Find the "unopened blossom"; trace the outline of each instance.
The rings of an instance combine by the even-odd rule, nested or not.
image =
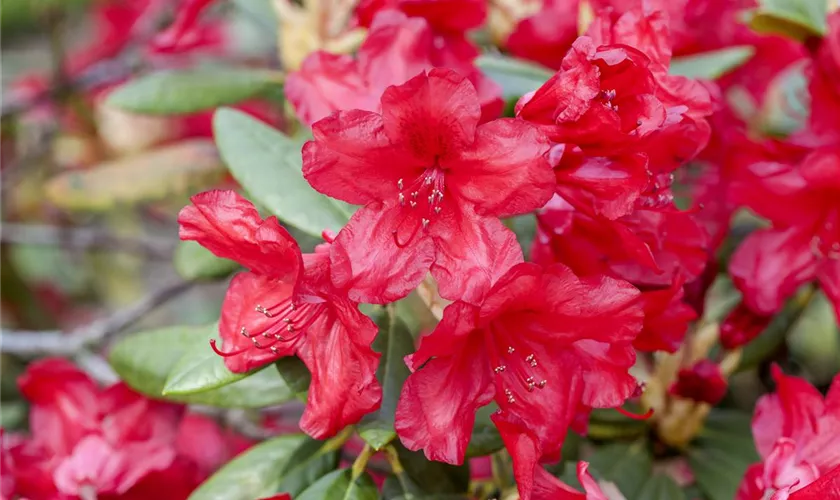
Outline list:
[[[636,360],[632,342],[642,324],[642,313],[637,301],[638,292],[629,284],[606,277],[579,279],[565,266],[555,265],[544,269],[535,264],[525,263],[513,267],[497,281],[478,305],[457,301],[447,307],[437,329],[422,339],[419,350],[405,359],[413,372],[405,383],[397,408],[395,428],[403,444],[412,450],[423,449],[429,459],[461,464],[471,435],[476,410],[494,400],[500,407],[493,421],[512,419],[528,432],[527,439],[537,440],[541,456],[557,457],[567,432],[580,406],[603,408],[617,408],[638,391],[638,382],[627,372]],[[507,427],[499,426],[506,441],[519,439],[505,434]]]
[[[749,468],[736,496],[736,500],[762,500],[773,494],[774,499],[786,499],[788,495],[804,489],[825,475],[834,474],[833,470],[840,466],[840,376],[835,378],[825,398],[804,379],[786,375],[774,364],[772,371],[773,377],[777,384],[776,393],[765,395],[758,401],[753,418],[752,429],[757,449],[763,461]]]
[[[709,359],[704,359],[687,368],[681,369],[678,373],[676,382],[670,387],[669,392],[674,395],[700,402],[715,405],[721,401],[725,395],[728,388],[728,384],[722,373],[720,366]]]
[[[438,282],[440,294],[447,299],[479,300],[494,280],[523,258],[514,234],[500,223],[499,218],[533,211],[549,199],[554,183],[552,172],[544,156],[549,146],[539,130],[519,119],[501,119],[479,125],[481,113],[477,93],[468,79],[450,70],[434,69],[416,76],[403,85],[387,88],[381,99],[382,114],[359,110],[341,111],[313,125],[314,139],[303,146],[303,175],[320,193],[362,206],[339,233],[330,252],[332,279],[337,288],[345,289],[352,300],[383,304],[406,296],[430,271]]]
[[[223,348],[213,345],[217,353],[225,357],[225,364],[232,372],[243,373],[284,357],[296,355],[305,363],[312,375],[306,409],[300,423],[302,429],[313,437],[322,438],[330,436],[380,406],[381,389],[375,377],[379,356],[370,346],[377,332],[376,326],[341,289],[333,287],[329,278],[330,267],[327,248],[318,248],[314,254],[302,255],[296,242],[274,217],[262,219],[253,205],[233,191],[213,190],[191,197],[192,203],[179,213],[181,239],[197,241],[217,255],[237,261],[251,270],[234,276],[224,300],[219,328]]]

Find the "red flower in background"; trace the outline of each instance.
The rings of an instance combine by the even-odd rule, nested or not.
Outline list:
[[[509,427],[499,421],[518,423],[539,446],[541,456],[556,457],[579,406],[606,408],[618,407],[638,389],[638,383],[627,371],[636,359],[631,343],[641,327],[642,313],[637,301],[638,292],[628,284],[605,277],[580,280],[566,267],[557,265],[543,269],[536,264],[524,263],[513,267],[496,283],[479,305],[458,301],[448,306],[438,327],[421,341],[420,348],[406,359],[413,372],[405,383],[397,408],[395,428],[404,445],[413,450],[423,448],[428,459],[456,463],[462,462],[471,434],[476,410],[495,399],[501,411],[493,417],[506,441],[520,439],[505,435]],[[516,455],[516,448],[509,445],[509,450]]]
[[[467,76],[477,90],[482,108],[482,122],[498,117],[502,110],[501,89],[472,65],[477,53],[469,53],[457,58],[443,59],[431,25],[424,18],[410,18],[398,11],[388,10],[378,14],[356,56],[337,55],[322,51],[314,52],[307,57],[299,70],[288,75],[285,87],[286,96],[293,105],[300,120],[310,125],[338,110],[358,109],[378,112],[380,108],[380,97],[388,86],[402,84],[423,71],[436,67],[449,67]]]
[[[85,374],[63,359],[47,358],[31,363],[19,381],[20,391],[32,404],[30,415],[31,437],[16,440],[3,449],[4,474],[13,479],[12,493],[35,500],[82,496],[83,491],[94,493],[100,498],[142,499],[153,490],[156,498],[182,500],[205,478],[219,466],[251,443],[222,433],[213,421],[196,415],[183,416],[183,407],[150,400],[134,392],[122,383],[101,389]],[[196,426],[200,426],[201,446],[190,437],[197,431]]]
[[[478,301],[494,279],[523,259],[514,235],[497,218],[529,212],[545,203],[553,190],[553,176],[544,156],[549,147],[540,132],[522,120],[500,119],[479,126],[480,112],[477,95],[469,81],[451,70],[434,69],[399,86],[387,89],[381,99],[382,114],[358,110],[338,112],[313,126],[314,140],[303,146],[303,176],[320,192],[353,204],[363,204],[336,239],[330,254],[332,279],[337,288],[346,289],[351,299],[362,302],[386,303],[403,297],[418,285],[429,270],[438,281],[440,293],[446,298]]]
[[[198,23],[199,15],[217,0],[179,0],[174,20],[168,28],[155,36],[150,45],[153,51],[160,53],[175,53],[187,51],[200,47],[216,46],[221,45],[223,37],[218,25],[214,23],[209,23],[201,25]]]
[[[641,332],[634,342],[634,347],[639,350],[648,352],[659,351],[676,352],[679,348],[688,329],[689,323],[696,319],[698,315],[693,308],[682,302],[684,294],[683,289],[684,281],[678,276],[669,288],[643,291],[640,298],[644,312],[644,325]]]
[[[737,500],[762,500],[772,493],[783,495],[802,490],[840,465],[840,376],[835,378],[825,399],[816,389],[803,379],[786,375],[774,364],[772,373],[777,385],[777,393],[764,396],[758,401],[752,423],[752,427],[757,449],[764,462],[750,466],[738,492]],[[787,498],[787,495],[772,498]],[[822,484],[817,487],[830,487]]]
[[[721,371],[719,366],[711,360],[703,359],[688,368],[680,369],[677,380],[668,390],[671,394],[712,405],[719,403],[726,394],[728,384]]]
[[[731,258],[729,270],[737,287],[743,292],[746,305],[755,313],[766,316],[772,315],[780,309],[784,300],[803,284],[817,280],[840,318],[840,148],[818,149],[797,165],[767,162],[751,164],[733,189],[735,198],[754,211],[772,222],[772,228],[758,230],[746,238]]]
[[[539,12],[520,21],[508,37],[504,45],[511,54],[517,57],[531,60],[553,69],[560,69],[564,57],[578,36],[579,2],[575,0],[544,0]]]
[[[313,374],[306,409],[300,424],[304,431],[316,438],[328,437],[377,408],[381,400],[381,388],[375,377],[379,356],[369,347],[377,333],[376,326],[343,291],[332,287],[329,278],[330,268],[327,248],[320,247],[314,254],[302,255],[296,242],[273,216],[263,221],[252,204],[232,191],[215,190],[192,196],[193,205],[184,208],[179,215],[181,239],[197,241],[217,255],[237,261],[251,270],[233,277],[223,304],[219,330],[225,351],[215,350],[225,358],[225,364],[231,371],[242,373],[274,361],[282,357],[298,355]]]

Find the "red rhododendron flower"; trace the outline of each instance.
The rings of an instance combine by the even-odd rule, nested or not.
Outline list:
[[[659,351],[676,352],[679,348],[688,329],[689,323],[697,318],[697,313],[688,305],[682,302],[683,294],[683,281],[679,276],[669,288],[645,291],[641,295],[642,306],[644,310],[644,325],[641,332],[634,342],[634,347],[641,351]]]
[[[218,256],[235,260],[251,270],[233,277],[223,304],[219,330],[225,351],[219,351],[231,371],[243,373],[286,356],[298,355],[313,374],[307,406],[300,424],[303,430],[315,438],[329,437],[378,407],[381,399],[381,389],[374,376],[379,356],[370,347],[377,331],[375,324],[358,310],[357,304],[349,300],[345,292],[335,288],[330,284],[328,250],[320,247],[314,254],[302,255],[296,242],[273,216],[263,221],[252,204],[232,191],[214,190],[191,197],[193,204],[184,208],[179,215],[180,237],[186,240],[196,240]]]
[[[479,126],[480,112],[477,95],[469,81],[451,70],[434,69],[399,86],[388,88],[381,98],[382,114],[358,110],[339,112],[315,124],[313,128],[314,140],[303,146],[303,175],[318,191],[353,204],[363,204],[336,239],[330,254],[333,281],[338,288],[347,289],[350,297],[360,302],[383,303],[399,299],[416,287],[430,269],[437,280],[443,298],[478,301],[492,280],[523,258],[514,234],[503,226],[497,218],[534,211],[549,199],[555,181],[545,156],[549,146],[538,130],[521,120],[499,119]]]
[[[219,45],[221,41],[221,33],[217,24],[198,25],[198,19],[202,12],[217,0],[180,0],[176,13],[175,19],[166,30],[157,34],[151,42],[151,46],[154,51],[162,53],[183,52],[197,47]]]
[[[473,66],[474,53],[457,59],[442,60],[431,26],[423,18],[408,18],[405,14],[394,11],[385,11],[378,14],[355,58],[318,51],[307,56],[299,70],[288,75],[285,87],[286,96],[293,105],[300,120],[310,125],[337,110],[359,109],[379,112],[380,97],[388,86],[402,84],[419,73],[432,68],[446,66],[467,76],[477,90],[481,102],[483,122],[498,117],[502,110],[501,89]]]
[[[556,457],[579,404],[600,408],[618,407],[638,389],[638,383],[627,371],[635,362],[635,353],[631,345],[642,324],[642,313],[637,301],[638,292],[627,283],[604,277],[580,280],[562,265],[551,266],[544,270],[536,264],[524,263],[513,267],[496,283],[479,305],[458,301],[446,307],[442,320],[432,333],[422,339],[419,350],[405,359],[414,372],[405,383],[397,408],[395,427],[404,445],[413,450],[423,448],[428,459],[461,463],[471,435],[476,409],[495,399],[501,409],[494,419],[513,419],[521,422],[531,436],[538,441],[542,455]]]
[[[514,56],[531,60],[553,69],[560,69],[563,58],[578,36],[578,16],[579,2],[575,0],[544,0],[540,11],[533,15],[521,20],[508,37],[505,43],[507,50]]]
[[[216,424],[203,417],[191,416],[182,417],[182,407],[150,400],[134,392],[122,383],[101,389],[85,374],[64,359],[48,358],[31,363],[19,381],[20,391],[32,404],[30,415],[31,437],[17,440],[3,450],[4,473],[14,478],[13,493],[35,500],[84,496],[93,493],[99,498],[144,499],[153,490],[157,499],[182,500],[206,477],[249,443],[241,441],[235,448],[227,437],[222,438]],[[202,432],[207,445],[219,436],[210,462],[199,450],[179,443],[188,435],[196,418],[203,419]]]
[[[756,447],[764,462],[750,467],[738,492],[737,500],[762,500],[772,493],[786,494],[801,490],[840,465],[840,376],[835,378],[829,391],[825,398],[812,386],[800,378],[786,375],[774,364],[772,373],[777,385],[777,393],[763,396],[757,404],[752,425]]]
[[[772,228],[759,230],[747,237],[732,257],[729,268],[735,284],[744,294],[743,300],[750,309],[760,315],[771,315],[779,310],[783,302],[801,285],[813,280],[818,280],[840,318],[840,148],[819,149],[808,156],[797,166],[778,163],[758,163],[749,166],[735,190],[734,196],[752,210],[774,223]]]
[[[680,369],[677,380],[668,390],[671,394],[701,402],[715,405],[721,401],[726,394],[728,384],[721,371],[719,366],[711,360],[703,359],[688,368]]]
[[[756,314],[745,305],[741,303],[730,312],[721,324],[720,329],[720,341],[722,346],[727,349],[735,349],[744,345],[750,342],[764,331],[772,320],[772,316],[768,316]]]

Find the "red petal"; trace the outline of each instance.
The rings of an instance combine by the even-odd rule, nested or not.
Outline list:
[[[425,18],[437,31],[459,33],[478,27],[484,22],[487,12],[487,3],[483,0],[400,0],[399,4],[402,11],[410,16],[421,17]]]
[[[821,263],[818,272],[818,276],[822,291],[833,305],[835,313],[838,323],[840,323],[840,259],[827,259]]]
[[[294,353],[303,337],[288,334],[282,315],[270,317],[256,310],[257,305],[268,308],[290,302],[294,289],[293,285],[252,273],[240,273],[233,278],[226,294],[222,308],[219,330],[222,343],[221,349],[226,353],[239,353],[225,357],[225,364],[232,372],[243,373]],[[290,339],[280,342],[274,337],[275,333]],[[278,352],[271,351],[270,346],[274,346]],[[287,306],[280,306],[281,313]],[[268,333],[270,337],[263,337],[264,332]],[[241,334],[244,327],[246,335]]]
[[[314,188],[323,194],[355,204],[364,204],[376,201],[396,200],[400,191],[397,185],[400,179],[413,179],[423,172],[425,165],[413,165],[398,156],[398,152],[391,144],[384,131],[381,116],[375,113],[358,110],[338,112],[316,123],[313,127],[313,140],[306,143],[303,148],[303,175]]]
[[[534,61],[554,69],[559,69],[564,56],[578,36],[578,1],[561,1],[550,5],[544,3],[542,10],[537,14],[520,21],[505,43],[508,50],[512,55]]]
[[[294,107],[297,115],[303,123],[310,125],[341,109],[360,109],[372,111],[378,109],[378,102],[375,97],[369,94],[367,86],[360,73],[356,62],[351,56],[332,54],[321,50],[306,56],[299,70],[287,75],[284,87],[286,97]]]
[[[837,467],[822,475],[815,481],[806,487],[793,493],[788,500],[826,500],[836,498],[840,498],[840,464]]]
[[[183,208],[179,214],[180,234],[181,240],[195,240],[218,256],[236,261],[247,267],[256,273],[291,282],[295,280],[302,266],[301,253],[296,241],[279,223],[274,216],[263,220],[252,203],[230,190],[214,190],[201,193],[190,198],[193,204]]]
[[[385,131],[392,143],[401,145],[409,156],[401,161],[413,163],[419,162],[431,167],[440,159],[446,159],[457,155],[475,140],[475,133],[481,114],[478,98],[474,87],[466,78],[451,70],[437,68],[415,77],[403,84],[386,89],[381,99],[383,120]]]
[[[819,214],[816,210],[815,199],[808,189],[808,184],[799,169],[789,164],[760,162],[749,165],[746,169],[741,168],[731,188],[731,196],[736,203],[745,205],[760,215],[780,225],[789,226],[804,224],[815,219]]]
[[[356,305],[346,300],[333,299],[329,307],[329,312],[323,314],[308,328],[306,342],[299,350],[299,355],[312,373],[312,381],[309,389],[306,409],[300,423],[301,429],[316,439],[323,439],[332,436],[348,425],[358,422],[364,415],[377,409],[381,401],[381,388],[375,376],[380,356],[369,347],[377,333],[376,325],[366,316],[359,312]]]
[[[422,72],[435,66],[431,60],[434,49],[433,31],[423,18],[409,18],[400,11],[389,10],[378,13],[364,42],[359,49],[358,54],[359,68],[369,88],[368,93],[376,100],[374,107],[379,108],[379,98],[389,86],[402,84]]]
[[[686,333],[690,322],[697,318],[695,311],[689,306],[682,302],[683,292],[683,281],[680,277],[667,289],[650,291],[642,293],[641,298],[644,310],[644,326],[641,332],[632,345],[638,349],[644,351],[656,351],[660,350],[674,353],[679,348]]]
[[[427,459],[456,464],[463,463],[465,451],[470,439],[477,409],[489,403],[493,398],[492,371],[484,354],[484,339],[460,322],[469,314],[469,306],[456,304],[446,308],[444,318],[433,333],[423,341],[417,355],[424,359],[431,355],[435,356],[409,377],[403,387],[396,411],[395,429],[406,447],[413,450],[423,449]],[[441,345],[445,346],[443,351],[437,352],[435,348]],[[420,363],[409,361],[414,367]],[[453,353],[452,344],[458,347]]]
[[[813,278],[816,271],[816,260],[811,251],[808,236],[793,228],[785,231],[766,229],[756,231],[743,241],[730,260],[729,271],[737,288],[743,292],[746,304],[754,311],[763,315],[772,315],[780,309],[784,300],[796,291],[799,286]]]
[[[725,395],[728,388],[728,384],[721,371],[719,366],[711,360],[704,359],[689,368],[679,370],[677,381],[669,388],[669,392],[678,396],[713,405],[719,403]]]
[[[551,168],[544,156],[549,150],[548,140],[537,128],[521,120],[509,119],[499,119],[478,127],[473,147],[455,153],[459,156],[440,163],[446,170],[447,188],[458,196],[475,204],[476,212],[502,217],[517,215],[535,210],[543,206],[551,198],[555,182]]]
[[[480,301],[488,289],[511,267],[523,261],[521,249],[516,239],[516,235],[496,218],[477,216],[468,205],[460,209],[444,210],[438,219],[432,221],[429,231],[435,243],[435,260],[430,269],[437,282],[441,296],[451,300],[461,300],[473,303]]]

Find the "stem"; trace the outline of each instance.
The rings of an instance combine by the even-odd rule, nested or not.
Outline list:
[[[398,476],[404,473],[404,469],[400,463],[397,451],[393,446],[389,445],[385,449],[386,457],[388,462],[391,467],[393,473]]]
[[[365,471],[368,462],[375,452],[375,450],[369,445],[365,445],[365,446],[361,453],[357,458],[352,466],[352,474],[351,476],[354,481],[360,477]]]
[[[351,425],[346,427],[338,434],[334,437],[328,440],[323,447],[323,451],[326,452],[332,451],[340,449],[349,438],[354,434],[355,427]]]

